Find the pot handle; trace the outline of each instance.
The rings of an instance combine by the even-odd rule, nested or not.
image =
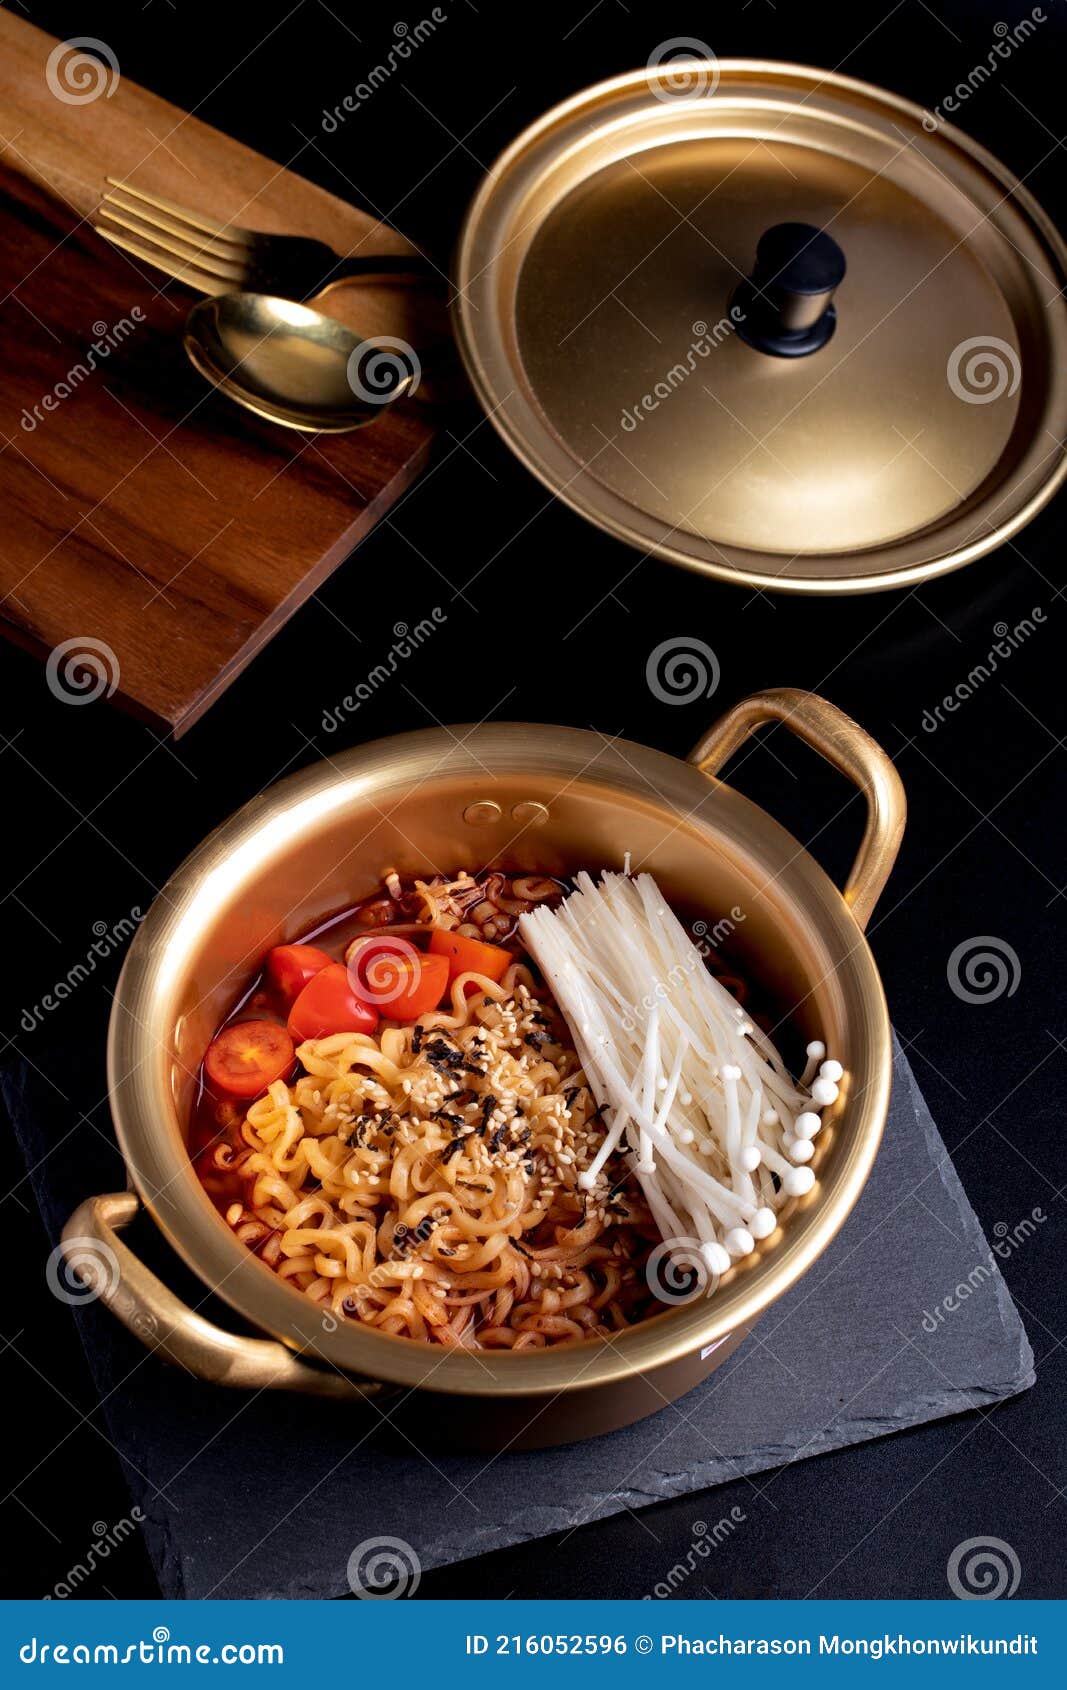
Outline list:
[[[895,861],[905,825],[906,800],[902,783],[890,758],[862,728],[836,706],[820,696],[797,689],[783,687],[752,695],[730,709],[693,748],[688,759],[707,775],[715,777],[729,758],[761,724],[779,721],[855,783],[867,798],[867,820],[863,838],[842,893],[860,930],[865,929]]]
[[[123,1243],[117,1233],[132,1221],[142,1205],[133,1191],[90,1197],[79,1206],[63,1229],[61,1244],[71,1273],[94,1290],[105,1305],[148,1348],[197,1377],[219,1385],[248,1390],[285,1389],[349,1400],[371,1398],[386,1390],[380,1382],[361,1379],[305,1361],[279,1341],[234,1335],[210,1322],[180,1300]]]

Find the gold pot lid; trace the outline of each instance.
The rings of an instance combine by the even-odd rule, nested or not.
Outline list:
[[[1003,165],[940,117],[868,84],[802,67],[761,61],[709,61],[651,68],[601,84],[559,106],[520,136],[492,169],[470,210],[459,246],[454,314],[460,348],[486,412],[526,465],[575,510],[632,545],[711,575],[789,591],[847,592],[894,586],[942,573],[993,549],[1033,516],[1067,473],[1067,248],[1038,205]]]

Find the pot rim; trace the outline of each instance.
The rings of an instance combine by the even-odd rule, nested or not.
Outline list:
[[[840,891],[804,847],[759,805],[678,757],[624,740],[608,742],[594,731],[541,724],[491,723],[419,730],[368,742],[290,775],[241,807],[190,853],[162,888],[134,938],[117,986],[108,1036],[108,1076],[113,1120],[131,1182],[172,1247],[206,1286],[258,1330],[336,1370],[434,1392],[478,1396],[546,1396],[616,1382],[716,1345],[734,1329],[750,1324],[804,1273],[843,1224],[861,1191],[877,1151],[888,1108],[891,1073],[890,1026],[884,994],[870,949]],[[188,1157],[169,1081],[174,1024],[160,1038],[153,1024],[176,972],[166,950],[183,939],[232,885],[235,862],[255,863],[253,845],[275,824],[330,814],[373,790],[410,788],[413,770],[430,762],[424,780],[465,774],[484,780],[487,760],[496,757],[492,775],[565,773],[636,796],[651,793],[714,848],[756,846],[775,870],[760,889],[785,908],[801,913],[863,1010],[854,1041],[863,1063],[849,1063],[855,1087],[838,1107],[839,1164],[797,1207],[819,1209],[809,1228],[785,1234],[755,1272],[742,1272],[710,1297],[650,1317],[618,1336],[523,1353],[444,1351],[347,1322],[334,1331],[322,1330],[322,1312],[303,1292],[281,1280],[237,1239],[211,1202]]]

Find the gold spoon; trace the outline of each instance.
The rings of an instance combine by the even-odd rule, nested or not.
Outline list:
[[[406,344],[387,337],[366,341],[338,321],[301,304],[269,295],[242,291],[206,297],[191,310],[184,335],[185,351],[198,372],[236,403],[279,425],[306,432],[347,432],[372,423],[388,405],[417,386],[421,371],[418,358]]]

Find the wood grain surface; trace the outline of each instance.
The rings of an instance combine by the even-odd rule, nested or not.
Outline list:
[[[52,660],[53,685],[63,685],[84,645],[114,699],[166,731],[183,732],[373,525],[422,468],[434,435],[432,411],[421,397],[391,407],[371,426],[348,436],[305,436],[259,422],[214,393],[189,366],[180,343],[185,316],[198,295],[118,252],[95,233],[90,222],[110,174],[223,220],[324,239],[339,253],[403,252],[408,246],[396,232],[100,65],[101,91],[89,100],[59,43],[5,9],[0,20],[0,631]],[[424,289],[354,285],[331,296],[329,308],[367,334],[391,333],[419,346],[440,335],[440,302]]]

